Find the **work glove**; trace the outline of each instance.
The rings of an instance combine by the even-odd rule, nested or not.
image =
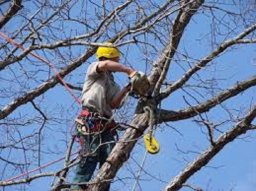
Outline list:
[[[131,85],[131,91],[136,94],[140,96],[147,96],[147,94],[150,88],[150,84],[148,79],[146,75],[142,72],[135,72],[129,76]]]

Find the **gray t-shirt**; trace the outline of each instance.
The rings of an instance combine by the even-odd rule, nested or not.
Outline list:
[[[109,118],[112,114],[112,110],[110,106],[110,104],[115,95],[120,91],[120,89],[119,85],[115,83],[113,75],[109,72],[103,72],[101,73],[97,72],[97,66],[100,62],[93,62],[88,68],[85,81],[82,92],[82,100],[83,106],[84,106],[95,109],[97,111],[103,116],[109,116]]]

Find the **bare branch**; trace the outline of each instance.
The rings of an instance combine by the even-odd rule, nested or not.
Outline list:
[[[9,115],[12,112],[18,107],[32,100],[41,95],[51,88],[52,88],[57,84],[59,83],[59,80],[57,76],[54,76],[49,80],[38,87],[34,90],[29,92],[25,95],[16,99],[8,105],[3,108],[0,112],[0,119],[2,119]],[[72,71],[76,69],[78,67],[83,64],[84,61],[94,54],[95,50],[96,49],[88,49],[88,50],[85,54],[75,61],[66,67],[66,68],[59,72],[60,76],[63,78]]]
[[[130,125],[134,126],[140,130],[141,131],[139,131],[135,129],[127,129],[121,140],[116,145],[113,149],[106,162],[104,163],[93,182],[97,183],[88,189],[91,190],[104,190],[105,188],[109,183],[110,182],[105,180],[112,180],[115,176],[118,170],[129,157],[129,155],[136,143],[138,138],[142,135],[141,134],[140,132],[145,130],[148,125],[147,123],[148,119],[148,115],[142,114],[136,116]]]
[[[198,115],[200,113],[206,112],[210,110],[210,109],[223,102],[230,98],[231,98],[241,93],[247,89],[252,87],[256,85],[256,76],[253,76],[252,78],[236,84],[236,85],[231,88],[224,91],[212,98],[204,102],[203,102],[196,106],[190,107],[190,108],[178,111],[179,112],[161,110],[161,116],[159,121],[165,122],[170,121],[174,121],[178,120],[185,119]]]
[[[256,107],[255,107],[245,116],[246,117],[242,120],[235,126],[229,131],[221,135],[217,140],[215,145],[209,148],[204,152],[194,161],[187,165],[187,167],[183,170],[175,177],[173,179],[168,185],[165,189],[167,191],[175,191],[180,189],[183,185],[190,177],[204,166],[221,150],[229,143],[231,142],[239,136],[246,133],[249,130],[251,130],[251,123],[254,118],[255,120],[256,114]]]
[[[162,84],[165,78],[171,62],[171,60],[176,52],[177,49],[181,38],[183,34],[184,30],[189,23],[190,20],[204,2],[203,0],[197,0],[195,1],[190,1],[185,3],[184,7],[179,13],[172,27],[172,31],[170,35],[170,40],[158,61],[154,64],[155,68],[157,66],[153,73],[152,72],[150,76],[152,83],[156,83],[154,91],[154,92],[157,96],[159,92]]]
[[[11,6],[7,12],[0,20],[0,29],[16,14],[21,8],[22,10],[23,5],[22,7],[22,0],[13,0]]]
[[[251,33],[256,30],[256,24],[255,24],[251,26],[250,26],[235,38],[230,40],[228,40],[223,43],[209,55],[208,56],[204,58],[198,63],[184,74],[181,78],[172,84],[165,92],[161,93],[162,94],[156,99],[161,100],[165,98],[173,92],[184,85],[191,77],[194,74],[198,71],[205,67],[208,63],[218,56],[228,48],[236,44],[238,44],[241,39],[245,37]]]
[[[0,186],[4,186],[2,187],[6,186],[15,185],[29,183],[34,180],[44,177],[54,176],[56,174],[53,172],[51,173],[41,173],[37,175],[32,176],[24,179],[22,179],[18,181],[2,182],[0,182]]]

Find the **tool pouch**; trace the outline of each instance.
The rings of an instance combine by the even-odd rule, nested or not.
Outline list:
[[[100,115],[98,113],[94,112],[90,112],[87,110],[82,110],[82,111],[79,116],[75,119],[76,123],[76,127],[78,135],[80,134],[83,135],[89,135],[102,132],[108,130],[114,133],[117,126],[117,125],[114,120],[110,120],[110,121],[106,118],[100,117]]]

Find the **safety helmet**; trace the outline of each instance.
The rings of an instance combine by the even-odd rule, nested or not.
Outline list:
[[[112,43],[108,42],[106,43],[104,43],[104,45],[99,47],[98,48],[96,54],[96,55],[98,59],[102,57],[109,58],[113,58],[120,57],[120,51],[115,47],[114,46]],[[107,46],[104,46],[105,44]]]

